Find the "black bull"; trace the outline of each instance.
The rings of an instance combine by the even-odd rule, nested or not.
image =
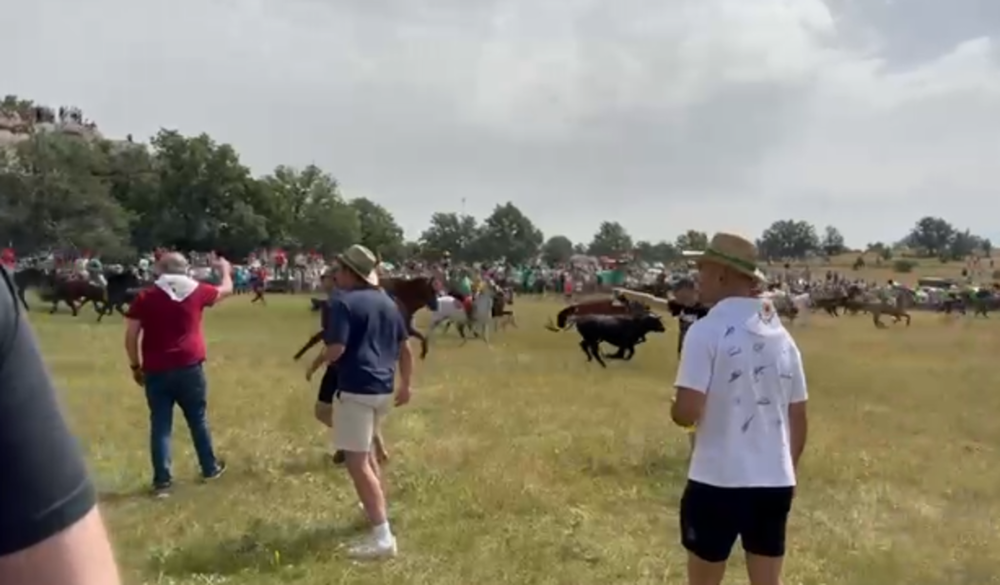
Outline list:
[[[603,367],[607,367],[600,353],[600,343],[604,342],[619,348],[619,352],[612,357],[628,360],[633,357],[636,345],[643,342],[647,334],[655,332],[664,332],[665,328],[660,316],[650,313],[636,315],[587,315],[579,317],[576,321],[576,327],[581,336],[580,347],[586,356],[588,362],[595,360]]]

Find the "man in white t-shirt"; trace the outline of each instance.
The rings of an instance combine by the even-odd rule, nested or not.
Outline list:
[[[807,391],[800,352],[769,300],[755,297],[753,291],[763,277],[756,265],[757,251],[751,242],[734,234],[717,234],[699,260],[701,298],[713,308],[688,330],[681,355],[672,414],[673,422],[686,427],[697,424],[696,439],[680,511],[681,539],[689,554],[688,571],[690,585],[717,585],[722,582],[728,558],[738,537],[742,540],[751,585],[780,585],[787,521],[794,495],[797,462],[805,446],[807,427],[806,407]]]

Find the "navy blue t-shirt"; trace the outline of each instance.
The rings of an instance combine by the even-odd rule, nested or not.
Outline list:
[[[345,351],[336,363],[338,374],[338,385],[342,392],[361,394],[389,394],[393,393],[395,372],[402,345],[408,338],[407,327],[395,302],[383,291],[376,289],[359,289],[346,291],[336,290],[331,297],[324,335],[325,345],[345,345]]]

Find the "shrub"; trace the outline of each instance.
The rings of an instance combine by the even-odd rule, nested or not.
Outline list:
[[[993,280],[996,281],[1000,281],[1000,270],[994,270],[991,275]]]
[[[899,273],[911,273],[918,263],[912,260],[903,259],[899,259],[894,262],[892,266],[894,272]]]

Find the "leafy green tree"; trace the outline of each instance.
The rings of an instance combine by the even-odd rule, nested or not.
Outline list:
[[[633,245],[631,237],[625,229],[620,223],[606,221],[601,223],[598,230],[589,246],[588,251],[589,254],[600,256],[616,256],[632,252]]]
[[[780,220],[775,222],[765,231],[757,242],[759,254],[764,258],[776,259],[797,258],[803,258],[809,254],[818,250],[820,245],[814,226],[808,222],[792,220]]]
[[[460,261],[473,261],[477,260],[475,247],[480,237],[480,230],[477,222],[473,216],[439,212],[432,215],[430,225],[421,235],[420,242],[426,256],[430,258],[440,258],[446,253],[450,254],[453,259]]]
[[[565,236],[557,235],[549,238],[542,246],[541,251],[543,261],[549,264],[558,264],[567,262],[574,253],[573,243]]]
[[[503,205],[497,205],[490,216],[486,218],[480,230],[477,248],[482,260],[496,260],[503,258],[514,264],[521,264],[536,256],[543,241],[543,233],[520,210],[510,202]]]
[[[831,225],[827,225],[824,230],[824,234],[820,246],[826,256],[835,256],[844,253],[847,249],[844,238],[838,229]]]
[[[349,204],[358,215],[361,233],[360,242],[371,250],[376,251],[385,261],[398,262],[405,257],[405,246],[402,228],[397,224],[393,215],[384,207],[366,198],[355,198]]]
[[[706,233],[695,230],[690,230],[678,236],[675,243],[675,247],[680,250],[699,251],[705,250],[708,246],[709,238]]]

